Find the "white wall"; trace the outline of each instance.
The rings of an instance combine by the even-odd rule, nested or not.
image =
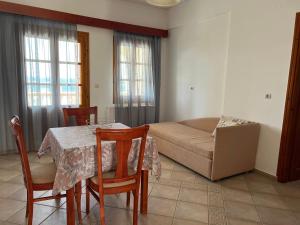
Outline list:
[[[221,112],[223,104],[224,82],[224,69],[227,50],[227,32],[229,24],[229,14],[223,14],[201,21],[192,21],[184,25],[175,26],[170,29],[169,46],[168,50],[169,70],[167,92],[166,98],[167,98],[166,114],[164,119],[173,120],[180,120],[188,118],[192,118],[202,116],[218,116]]]
[[[197,94],[200,100],[198,104],[204,107],[203,102],[215,101],[219,97],[224,104],[221,109],[213,105],[207,105],[208,109],[204,109],[190,106],[191,103],[196,104],[192,95],[185,94],[184,102],[180,95],[172,94],[167,96],[166,102],[171,104],[167,107],[173,109],[166,113],[165,120],[180,119],[209,114],[225,114],[259,122],[262,126],[257,157],[256,168],[272,175],[276,174],[279,147],[282,123],[292,44],[294,21],[296,12],[300,11],[300,2],[296,0],[226,0],[222,1],[214,0],[188,0],[181,5],[169,11],[169,24],[170,28],[179,27],[179,31],[175,36],[172,28],[169,44],[170,53],[181,51],[183,43],[178,46],[178,36],[186,35],[182,41],[186,40],[184,52],[192,52],[189,59],[193,59],[193,69],[190,62],[180,56],[171,56],[169,79],[170,85],[167,92],[174,93],[174,87],[182,91],[188,92],[186,87],[187,83],[207,84],[206,90],[215,90],[220,87],[220,83],[223,79],[225,88],[223,94],[216,92],[218,97],[209,95],[205,96]],[[190,42],[190,36],[201,32],[207,25],[211,28],[203,35],[213,34],[222,28],[227,29],[219,34],[227,37],[227,43],[224,47],[224,38],[210,36],[205,40],[197,39],[204,45],[208,45],[210,50],[203,51],[195,46],[195,42]],[[214,68],[218,67],[213,79],[220,81],[208,83],[204,76],[199,78],[199,71],[203,69],[202,73],[209,74],[209,68],[205,70],[205,66]],[[210,42],[217,43],[221,53],[214,55],[210,53],[215,51],[215,45],[210,46]],[[264,97],[266,93],[272,93],[272,99],[267,101]],[[186,29],[196,23],[200,26],[194,26],[193,30]],[[224,57],[225,63],[222,70],[222,61],[219,57]],[[210,65],[203,63],[203,59],[209,61]],[[192,33],[186,34],[186,30]],[[208,24],[213,22],[214,26]],[[227,15],[226,19],[223,15]]]

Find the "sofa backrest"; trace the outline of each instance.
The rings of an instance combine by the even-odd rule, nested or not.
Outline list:
[[[214,117],[211,117],[207,118],[199,118],[188,120],[186,120],[178,122],[179,123],[183,125],[184,125],[197,129],[202,130],[207,132],[212,133],[216,127],[220,119],[221,118]]]

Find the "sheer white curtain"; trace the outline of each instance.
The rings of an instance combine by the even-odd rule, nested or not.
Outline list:
[[[144,36],[115,32],[114,37],[114,91],[115,111],[116,121],[126,124],[133,127],[147,123],[158,122],[158,117],[157,110],[159,110],[159,102],[158,100],[160,84],[160,39]]]
[[[79,81],[78,58],[77,29],[76,25],[62,23],[9,14],[0,13],[0,25],[6,36],[1,32],[1,46],[5,46],[7,52],[10,52],[10,58],[0,57],[3,68],[0,72],[8,87],[5,91],[1,92],[0,99],[7,99],[14,95],[17,96],[13,101],[8,101],[4,100],[3,107],[0,108],[0,117],[7,122],[14,113],[20,115],[23,125],[29,149],[34,150],[38,149],[44,135],[48,128],[60,126],[62,122],[61,106],[66,104],[79,105],[79,89],[78,85]],[[0,151],[4,152],[11,151],[13,145],[10,137],[10,131],[6,123],[4,127],[0,128],[1,133],[0,138],[1,147]],[[14,80],[8,78],[9,76],[14,77]],[[10,38],[9,37],[13,38],[13,42]]]

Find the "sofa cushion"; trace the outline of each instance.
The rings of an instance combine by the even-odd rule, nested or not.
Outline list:
[[[214,147],[214,139],[212,138],[210,133],[197,129],[192,128],[175,122],[164,122],[166,123],[150,124],[150,134],[171,142],[184,148],[190,151],[200,155],[207,158],[212,159],[213,155]]]

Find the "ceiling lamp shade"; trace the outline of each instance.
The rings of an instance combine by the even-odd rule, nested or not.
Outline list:
[[[171,7],[176,5],[180,3],[183,0],[146,0],[147,3],[155,6],[162,7]]]

